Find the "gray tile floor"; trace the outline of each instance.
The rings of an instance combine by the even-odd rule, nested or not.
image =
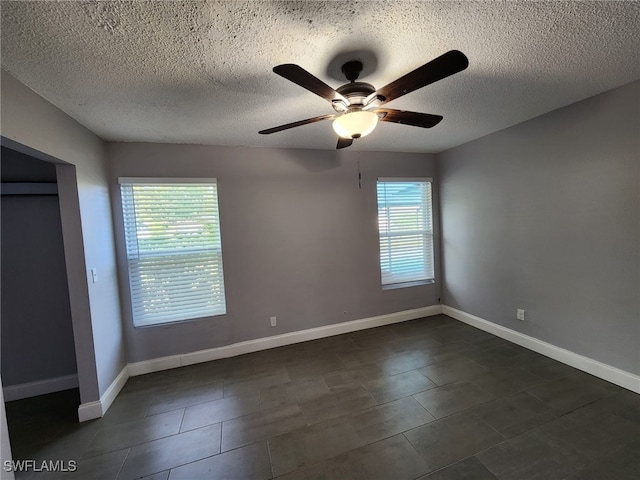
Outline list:
[[[14,458],[20,459],[77,461],[77,472],[62,474],[21,474],[18,478],[195,480],[200,479],[371,479],[472,480],[637,479],[640,472],[640,396],[449,318],[437,316],[167,371],[131,378],[103,419],[77,424],[78,392],[72,390],[6,404]]]

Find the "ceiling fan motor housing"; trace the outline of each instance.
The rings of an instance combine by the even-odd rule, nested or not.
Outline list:
[[[342,109],[334,104],[334,109],[340,112],[345,110],[360,109],[364,107],[366,99],[373,93],[376,91],[373,85],[363,82],[351,82],[336,89],[336,91],[345,97],[350,102],[346,109]]]

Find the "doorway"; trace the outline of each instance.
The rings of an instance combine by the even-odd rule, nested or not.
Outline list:
[[[1,375],[5,402],[78,387],[77,367],[65,259],[55,165],[3,146],[1,153],[2,196],[0,201],[1,209],[1,330]]]

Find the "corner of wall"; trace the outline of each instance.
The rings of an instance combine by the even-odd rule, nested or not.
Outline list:
[[[61,204],[64,196],[75,213],[66,228],[63,221],[63,232],[67,262],[73,262],[73,272],[67,272],[70,278],[70,297],[76,298],[76,319],[74,329],[78,359],[79,379],[82,402],[98,401],[126,363],[115,261],[115,252],[108,183],[109,175],[106,143],[92,132],[2,69],[1,135],[13,144],[26,149],[37,158],[58,164],[58,173],[68,180],[68,194],[60,194]],[[89,283],[88,268],[99,268],[100,282],[95,284]],[[73,261],[81,251],[82,260]]]

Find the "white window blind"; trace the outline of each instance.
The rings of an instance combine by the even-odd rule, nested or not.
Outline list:
[[[380,257],[382,285],[390,285],[423,281],[433,281],[434,275],[431,180],[427,179],[378,179],[377,186],[379,235],[380,239]]]
[[[127,256],[134,326],[144,326],[224,314],[226,310],[221,242],[217,195],[217,183],[209,178],[205,184],[200,180],[120,179]]]

